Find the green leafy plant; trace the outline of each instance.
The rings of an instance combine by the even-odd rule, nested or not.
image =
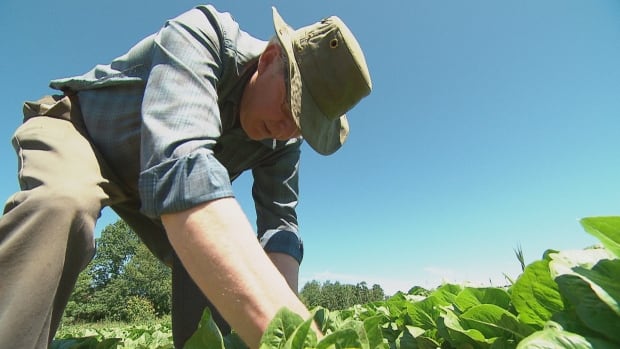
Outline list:
[[[540,348],[620,348],[620,267],[620,217],[592,217],[580,221],[585,230],[602,241],[603,246],[576,251],[546,251],[542,259],[525,266],[520,251],[523,272],[509,288],[476,288],[447,284],[432,291],[424,292],[415,287],[407,294],[399,293],[384,301],[373,302],[338,311],[331,311],[320,307],[316,308],[312,319],[304,319],[283,308],[273,320],[261,341],[261,349],[275,348],[292,349],[357,348],[364,349],[387,348]],[[240,340],[228,341],[220,335],[205,335],[205,331],[219,331],[210,318],[210,314],[206,313],[202,325],[194,336],[209,339],[189,348],[205,347],[226,349],[246,348]],[[319,340],[311,329],[311,321],[315,321],[325,335]]]
[[[172,341],[172,334],[170,321],[160,323],[156,322],[140,325],[127,325],[120,323],[84,326],[80,325],[73,325],[61,328],[56,338],[51,344],[50,349],[170,349],[174,348]]]
[[[524,266],[522,273],[510,287],[496,288],[492,287],[478,288],[447,284],[430,291],[415,286],[407,293],[400,292],[385,300],[356,305],[342,310],[331,310],[321,307],[313,308],[313,318],[305,319],[285,308],[279,311],[262,337],[259,349],[334,349],[347,348],[370,349],[437,349],[464,348],[478,349],[580,348],[603,349],[620,347],[620,236],[620,217],[591,217],[580,221],[586,231],[599,239],[603,245],[575,251],[547,250],[541,259]],[[208,348],[213,349],[242,349],[247,348],[236,333],[223,337],[206,309],[199,327],[186,345],[186,349]],[[133,337],[117,334],[95,333],[81,340],[69,339],[55,341],[51,348],[158,348],[153,344],[146,346],[131,343]],[[313,320],[323,334],[320,338],[311,328]]]

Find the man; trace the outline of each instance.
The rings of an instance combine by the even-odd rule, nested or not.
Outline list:
[[[94,255],[93,228],[102,208],[109,205],[173,271],[173,329],[175,345],[180,348],[194,331],[204,307],[213,305],[249,346],[256,347],[269,321],[283,305],[307,318],[310,314],[296,295],[299,265],[304,251],[297,227],[298,169],[302,137],[318,152],[327,156],[337,150],[348,136],[346,112],[371,91],[371,81],[361,49],[346,25],[335,16],[298,30],[291,29],[273,8],[273,18],[276,35],[268,44],[244,33],[229,15],[208,6],[199,6],[166,23],[159,32],[146,38],[108,65],[99,65],[84,75],[52,81],[50,86],[64,93],[24,104],[24,122],[15,133],[13,143],[19,159],[19,182],[22,189],[7,201],[0,225],[0,348],[44,348],[53,337],[78,275]],[[234,197],[230,182],[245,170],[251,170],[254,178],[253,195],[257,212],[258,240]]]

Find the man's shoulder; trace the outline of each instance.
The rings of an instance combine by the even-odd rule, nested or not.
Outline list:
[[[210,4],[205,4],[203,5],[196,5],[195,9],[199,10],[209,17],[213,17],[213,19],[217,21],[221,21],[224,23],[229,22],[233,23],[237,23],[229,12],[219,10],[214,6]]]
[[[218,10],[212,5],[198,5],[193,9],[178,17],[177,20],[182,21],[193,27],[209,27],[202,29],[211,34],[210,41],[208,44],[220,46],[221,53],[228,57],[233,59],[235,63],[239,64],[238,68],[242,68],[248,63],[260,55],[266,46],[267,42],[254,36],[242,29],[240,24],[234,19],[231,13]]]

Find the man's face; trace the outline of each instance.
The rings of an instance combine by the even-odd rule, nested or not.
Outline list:
[[[240,120],[242,128],[251,139],[258,140],[271,139],[286,140],[300,136],[300,132],[293,118],[286,102],[286,92],[284,72],[278,46],[271,46],[274,48],[267,48],[261,57],[257,71],[247,84],[241,101]]]

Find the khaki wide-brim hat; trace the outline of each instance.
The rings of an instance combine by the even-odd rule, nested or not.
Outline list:
[[[314,150],[323,155],[331,154],[340,148],[348,136],[349,126],[345,113],[371,92],[372,86],[370,76],[363,53],[356,39],[340,18],[333,16],[311,25],[295,30],[285,23],[274,6],[273,9],[273,18],[276,35],[287,57],[289,68],[289,79],[288,94],[292,115],[304,138]]]

